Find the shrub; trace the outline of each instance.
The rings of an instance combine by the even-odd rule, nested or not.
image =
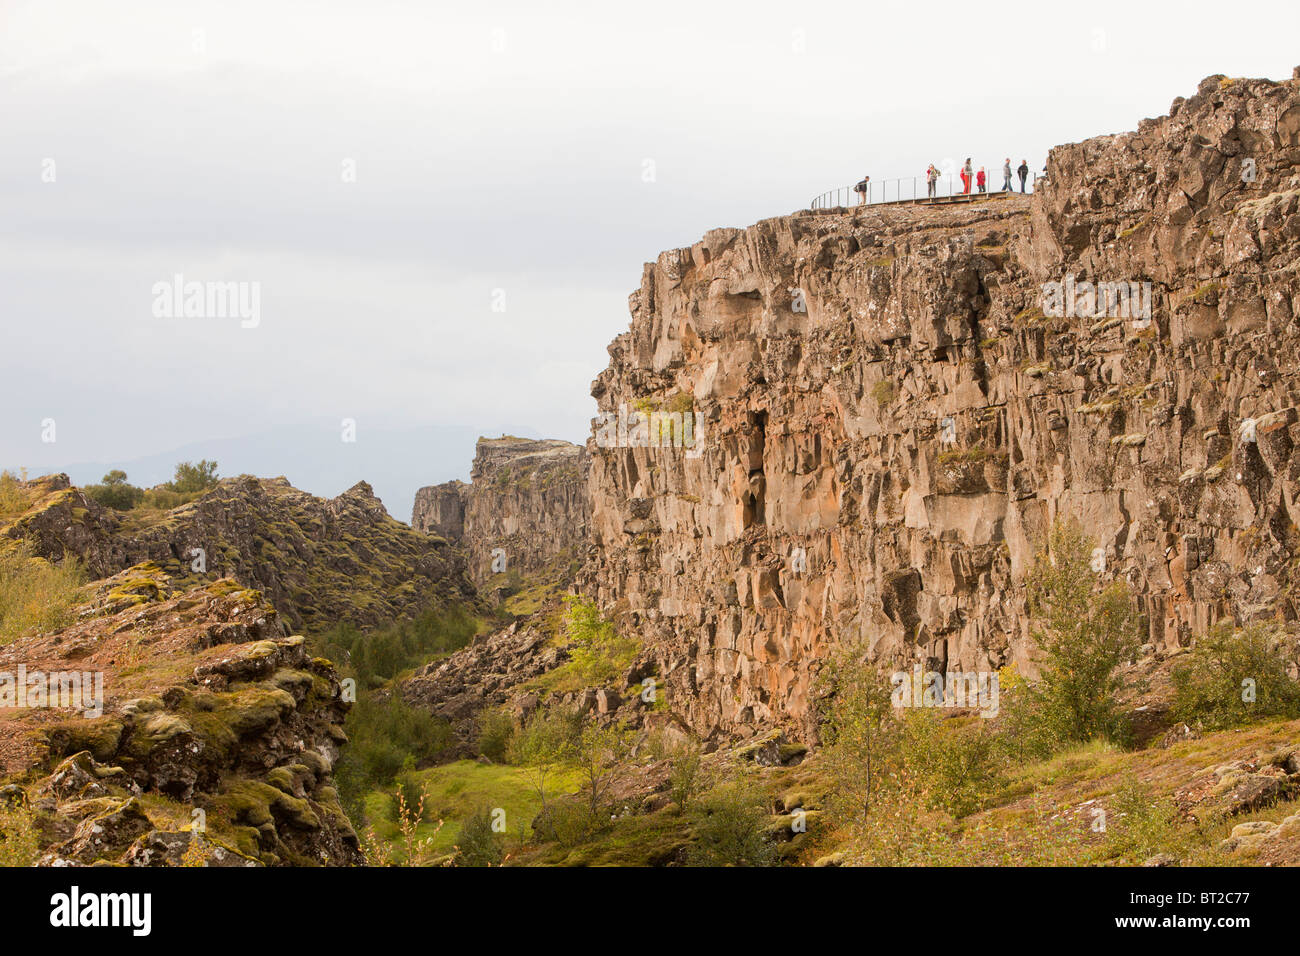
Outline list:
[[[182,494],[205,491],[217,485],[217,461],[201,460],[197,463],[181,462],[176,465],[173,480],[167,484],[168,489]]]
[[[122,511],[131,510],[143,501],[145,494],[144,490],[128,483],[126,472],[119,470],[113,470],[103,476],[100,484],[86,486],[83,490],[87,496],[104,506]]]
[[[703,753],[699,746],[692,744],[684,744],[668,753],[669,767],[669,793],[679,812],[684,813],[689,809],[704,784],[703,763]]]
[[[0,473],[0,523],[5,523],[23,514],[29,506],[28,497],[22,487],[22,480],[11,472],[6,470]]]
[[[1300,686],[1288,673],[1288,656],[1295,656],[1294,642],[1277,626],[1258,622],[1235,632],[1230,623],[1223,622],[1197,641],[1187,659],[1175,666],[1172,672],[1174,695],[1172,714],[1175,719],[1206,729],[1222,729],[1263,717],[1300,718]]]
[[[498,763],[506,761],[509,746],[515,732],[514,721],[509,714],[501,710],[484,710],[478,717],[477,747],[480,754]]]
[[[1090,566],[1093,543],[1076,524],[1056,523],[1026,580],[1032,626],[1040,657],[1040,680],[1009,695],[1007,727],[1021,752],[1044,756],[1071,744],[1106,738],[1120,743],[1128,738],[1128,728],[1118,709],[1116,694],[1122,682],[1116,670],[1122,662],[1131,658],[1139,643],[1141,625],[1127,586],[1118,580],[1101,586]]]
[[[396,696],[378,702],[367,695],[358,700],[348,715],[345,728],[350,740],[339,761],[336,772],[340,793],[351,810],[356,811],[366,791],[389,785],[405,770],[431,762],[454,746],[454,735],[447,721],[408,705]]]
[[[372,688],[381,686],[404,671],[427,662],[430,658],[464,647],[477,631],[478,623],[460,604],[427,610],[413,621],[403,622],[376,631],[364,632],[349,622],[343,622],[315,637],[314,642],[323,655],[341,664],[346,663],[361,686]]]
[[[618,637],[613,623],[602,618],[595,604],[572,595],[565,598],[566,612],[563,623],[564,633],[571,643],[570,652],[572,670],[584,686],[602,686],[620,678],[635,658],[638,647],[636,642]]]
[[[10,802],[0,799],[0,868],[34,866],[40,854],[40,841],[39,830],[34,812],[24,804]]]
[[[533,832],[536,839],[558,843],[567,849],[577,846],[589,839],[595,828],[595,824],[587,805],[579,799],[561,799],[546,805],[535,820]]]
[[[0,551],[0,645],[13,640],[31,628],[48,630],[67,625],[79,600],[79,592],[85,578],[82,568],[74,558],[68,556],[60,565],[32,555],[25,543]]]
[[[764,833],[768,820],[768,815],[756,796],[756,790],[740,779],[727,783],[711,792],[700,804],[696,834],[697,838],[687,854],[687,863],[696,866],[745,866],[754,867],[776,865],[776,849],[766,838]]]
[[[986,806],[1004,779],[1004,758],[997,738],[983,718],[970,718],[964,721],[946,719],[933,708],[913,708],[903,718],[899,743],[902,783],[915,793],[917,800],[932,809],[942,810],[955,818],[966,816]]]
[[[492,809],[484,805],[464,820],[457,841],[459,852],[457,863],[462,866],[481,867],[499,866],[505,857],[502,836],[493,830]]]
[[[368,864],[387,867],[396,866],[419,867],[432,865],[437,858],[437,834],[443,825],[440,820],[432,832],[424,837],[419,836],[420,825],[426,813],[427,790],[422,787],[415,803],[409,802],[405,791],[399,787],[395,792],[395,813],[399,840],[391,842],[382,838],[373,827],[367,827],[362,838],[362,849]]]

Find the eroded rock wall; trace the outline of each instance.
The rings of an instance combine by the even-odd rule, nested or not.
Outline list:
[[[1222,617],[1295,616],[1300,365],[1300,78],[1281,83],[1215,77],[1134,132],[1056,148],[1038,192],[965,206],[914,206],[799,212],[741,229],[715,229],[693,246],[660,254],[630,299],[631,327],[609,346],[611,361],[591,390],[603,414],[680,405],[687,394],[704,425],[699,448],[617,447],[589,440],[592,554],[580,584],[648,643],[674,711],[702,735],[779,724],[811,737],[816,673],[835,645],[861,641],[876,658],[938,669],[988,670],[1013,661],[1032,671],[1023,577],[1054,518],[1076,518],[1098,542],[1101,574],[1127,578],[1148,614],[1151,643],[1181,645]],[[1074,314],[1055,315],[1046,288],[1070,282],[1150,284],[1151,318],[1091,313],[1076,294]]]
[[[504,567],[505,572],[518,571],[524,578],[569,576],[568,569],[585,557],[588,505],[586,478],[587,456],[585,447],[560,440],[536,440],[507,437],[478,440],[469,486],[457,481],[418,490],[411,526],[443,536],[465,548],[470,577],[480,588]]]

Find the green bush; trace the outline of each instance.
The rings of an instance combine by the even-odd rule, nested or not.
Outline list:
[[[35,866],[40,853],[40,839],[39,830],[34,812],[23,803],[15,803],[0,799],[0,868],[23,867]]]
[[[1222,729],[1264,717],[1300,718],[1300,685],[1288,674],[1288,657],[1294,658],[1296,648],[1293,640],[1275,624],[1257,623],[1236,631],[1229,622],[1223,622],[1197,641],[1187,659],[1176,665],[1171,674],[1174,690],[1172,715],[1175,719],[1208,730]]]
[[[1119,709],[1116,694],[1121,685],[1119,665],[1133,656],[1143,628],[1127,585],[1118,580],[1102,586],[1091,568],[1092,541],[1085,536],[1077,524],[1056,523],[1026,580],[1033,633],[1039,652],[1040,681],[1016,689],[1003,706],[1009,735],[1021,753],[1043,757],[1070,745],[1102,739],[1124,744],[1131,734]]]
[[[144,490],[128,483],[126,472],[119,470],[113,470],[103,476],[100,484],[86,486],[83,490],[86,495],[106,507],[122,511],[131,510],[143,501],[145,494]]]
[[[912,708],[904,715],[899,743],[902,780],[925,806],[944,811],[956,819],[986,807],[1005,779],[1005,759],[998,739],[984,719],[947,720],[935,708]]]
[[[515,732],[514,722],[509,714],[501,710],[486,710],[479,713],[477,744],[479,753],[498,763],[506,761],[510,744]]]
[[[492,809],[484,805],[468,817],[462,824],[457,840],[458,853],[457,866],[485,867],[500,866],[504,857],[504,848],[502,835],[493,830]]]
[[[350,810],[356,810],[365,794],[373,789],[388,789],[403,771],[431,763],[455,747],[455,737],[447,721],[408,705],[396,696],[381,701],[364,694],[355,704],[347,717],[345,728],[350,740],[337,765],[336,774],[340,792]]]
[[[85,580],[84,570],[74,557],[66,557],[60,565],[32,555],[29,547],[23,542],[0,551],[0,645],[7,643],[30,629],[52,630],[70,623],[73,612],[80,600],[80,590]]]
[[[729,866],[759,867],[775,865],[777,860],[776,848],[766,839],[765,830],[770,821],[767,813],[757,797],[755,788],[738,780],[727,783],[711,792],[699,805],[697,812],[696,840],[686,855],[689,865],[714,867]]]
[[[669,794],[679,813],[685,813],[692,806],[696,796],[704,785],[703,760],[703,750],[697,745],[687,743],[671,750],[667,756],[669,763]]]
[[[478,621],[459,604],[427,610],[415,619],[370,632],[363,632],[349,622],[344,622],[316,636],[315,643],[321,654],[348,669],[362,687],[378,688],[404,671],[427,662],[433,657],[464,647],[478,630]]]
[[[569,649],[572,669],[582,684],[589,687],[606,685],[621,678],[634,659],[638,649],[636,641],[619,637],[613,623],[604,619],[594,603],[572,595],[565,598],[566,612],[563,622],[564,633],[571,643]]]
[[[588,840],[595,831],[596,825],[586,804],[576,797],[549,802],[538,815],[534,823],[534,838],[545,842],[555,842],[566,848],[578,846]]]
[[[217,461],[201,460],[197,463],[181,462],[176,465],[173,480],[166,485],[170,490],[182,494],[206,491],[217,484]]]

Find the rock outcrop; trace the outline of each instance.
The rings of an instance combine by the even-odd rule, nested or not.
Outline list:
[[[585,447],[558,440],[535,440],[506,437],[495,439],[479,438],[469,485],[456,481],[418,490],[411,523],[414,528],[447,538],[466,549],[470,578],[481,587],[496,573],[516,571],[526,579],[571,577],[573,568],[585,555],[588,507],[586,480],[587,457]]]
[[[26,706],[0,708],[0,776],[11,778],[0,797],[31,812],[42,864],[215,865],[354,865],[362,862],[358,839],[341,807],[331,774],[345,736],[342,726],[348,707],[332,664],[307,654],[304,638],[287,634],[276,612],[259,593],[227,579],[180,590],[157,565],[145,564],[98,583],[71,627],[23,638],[0,649],[0,672],[11,678],[24,667],[27,681],[56,672],[81,676],[78,696],[36,703],[29,689]]]
[[[262,479],[246,476],[225,479],[197,500],[168,511],[106,509],[71,485],[65,475],[54,475],[24,484],[32,503],[25,513],[0,529],[0,536],[27,541],[36,555],[62,561],[65,554],[76,556],[96,579],[148,560],[156,563],[176,580],[195,583],[227,576],[263,592],[293,627],[312,631],[345,620],[366,628],[410,616],[436,603],[472,601],[475,593],[465,574],[464,558],[446,543],[417,532],[390,517],[368,484],[361,482],[334,499],[323,499],[293,488],[285,478]]]
[[[1125,578],[1140,597],[1154,646],[1176,647],[1221,618],[1296,617],[1300,566],[1300,415],[1300,78],[1278,83],[1215,76],[1135,132],[1054,148],[1037,193],[964,206],[905,206],[799,212],[741,229],[713,229],[696,245],[662,253],[630,300],[631,328],[610,345],[611,363],[592,386],[602,414],[589,446],[592,551],[580,585],[648,643],[671,708],[702,735],[785,724],[805,740],[814,735],[815,678],[821,661],[839,644],[862,643],[876,659],[940,670],[985,671],[1013,662],[1031,672],[1023,577],[1054,519],[1077,519],[1096,540],[1098,573]],[[638,417],[669,408],[698,423],[693,447],[648,447]],[[1099,283],[1106,308],[1093,309]]]
[[[466,506],[471,485],[458,480],[454,480],[439,485],[423,487],[417,490],[413,504],[412,526],[418,530],[445,538],[450,541],[460,543],[464,540]]]

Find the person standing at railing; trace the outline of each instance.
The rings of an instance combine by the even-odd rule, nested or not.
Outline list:
[[[984,167],[980,167],[976,177],[978,192],[982,194],[987,192],[987,179]]]
[[[1012,167],[1008,156],[1005,160],[1003,169],[1004,181],[1003,191],[1012,191]]]
[[[963,194],[969,194],[971,190],[973,169],[971,160],[968,156],[963,166],[961,172],[961,177],[963,184]]]
[[[928,194],[928,198],[932,199],[936,197],[937,182],[939,178],[939,171],[933,164],[929,164],[926,175]]]
[[[864,176],[862,180],[857,183],[853,188],[859,197],[858,205],[865,205],[867,198],[867,194],[870,178],[869,176]]]
[[[1027,160],[1022,159],[1022,162],[1017,170],[1018,175],[1020,180],[1021,192],[1025,193],[1026,180],[1029,172],[1029,168],[1027,164]]]

